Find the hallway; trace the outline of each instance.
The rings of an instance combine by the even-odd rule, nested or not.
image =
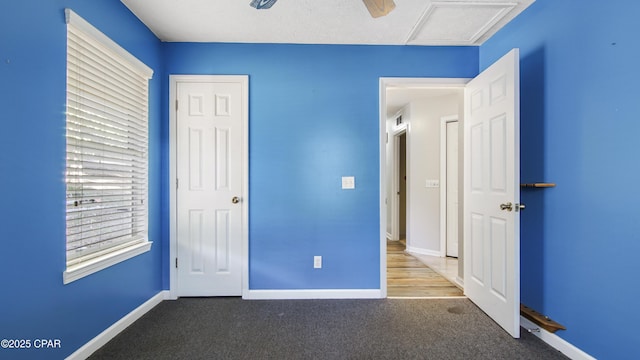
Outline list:
[[[405,252],[405,244],[401,241],[387,241],[387,296],[390,298],[431,298],[454,297],[463,297],[463,293],[461,289],[427,266],[415,257]]]

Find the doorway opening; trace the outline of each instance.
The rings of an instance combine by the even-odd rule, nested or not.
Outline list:
[[[441,227],[442,213],[447,211],[442,207],[440,192],[444,187],[445,178],[441,172],[441,156],[445,154],[447,149],[441,150],[441,119],[454,113],[457,119],[463,115],[463,96],[465,79],[382,79],[390,82],[381,85],[381,95],[384,99],[384,106],[381,110],[381,119],[387,119],[381,126],[381,132],[385,136],[384,159],[381,163],[386,179],[384,202],[386,213],[382,220],[386,235],[383,254],[388,258],[383,270],[389,278],[387,284],[390,289],[387,295],[392,296],[397,293],[398,282],[396,269],[402,257],[398,255],[398,247],[403,247],[402,252],[434,270],[440,281],[447,280],[455,286],[462,287],[460,264],[456,258],[447,258],[443,253]],[[424,284],[411,276],[413,271],[405,271],[408,277],[401,281],[407,284]],[[420,285],[415,285],[416,294],[424,292]],[[433,297],[448,296],[444,292],[439,295],[432,293]],[[458,157],[462,152],[458,151],[450,157]],[[456,129],[449,129],[450,137]],[[408,288],[403,293],[411,294]],[[460,292],[452,296],[460,296]],[[452,177],[451,181],[458,181]],[[451,226],[458,226],[451,222]]]

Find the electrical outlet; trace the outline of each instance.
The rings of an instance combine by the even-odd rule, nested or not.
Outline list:
[[[315,269],[319,269],[322,268],[322,256],[314,256],[314,267]]]

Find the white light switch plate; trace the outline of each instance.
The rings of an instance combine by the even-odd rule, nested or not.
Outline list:
[[[346,177],[342,177],[342,189],[355,189],[355,177],[351,176],[344,176]]]
[[[428,179],[427,178],[425,187],[430,188],[438,188],[439,186],[439,180],[435,179]]]

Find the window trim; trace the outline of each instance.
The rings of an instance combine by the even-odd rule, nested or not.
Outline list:
[[[152,241],[145,241],[124,248],[83,262],[79,264],[68,267],[63,273],[63,283],[67,284],[84,277],[131,258],[149,251],[151,249]]]
[[[150,79],[153,77],[153,70],[137,58],[124,49],[119,45],[69,8],[65,8],[65,18],[66,24],[70,24],[86,33],[92,37],[98,42],[115,52],[129,62],[130,64],[135,66],[135,70]]]
[[[90,256],[81,262],[73,265],[68,265],[65,252],[65,264],[66,268],[63,274],[63,283],[67,284],[121,262],[141,254],[150,251],[153,242],[148,240],[148,217],[147,220],[147,234],[145,234],[144,239],[137,242],[132,242],[121,245],[120,248],[116,247],[112,248],[108,253]],[[89,35],[97,42],[114,52],[125,60],[132,69],[150,80],[153,74],[153,70],[139,60],[70,9],[65,10],[65,18],[67,26],[71,25]],[[144,202],[148,209],[148,199]],[[147,170],[149,166],[147,151]],[[65,235],[65,245],[68,243]],[[148,185],[148,172],[147,174],[147,187]]]

